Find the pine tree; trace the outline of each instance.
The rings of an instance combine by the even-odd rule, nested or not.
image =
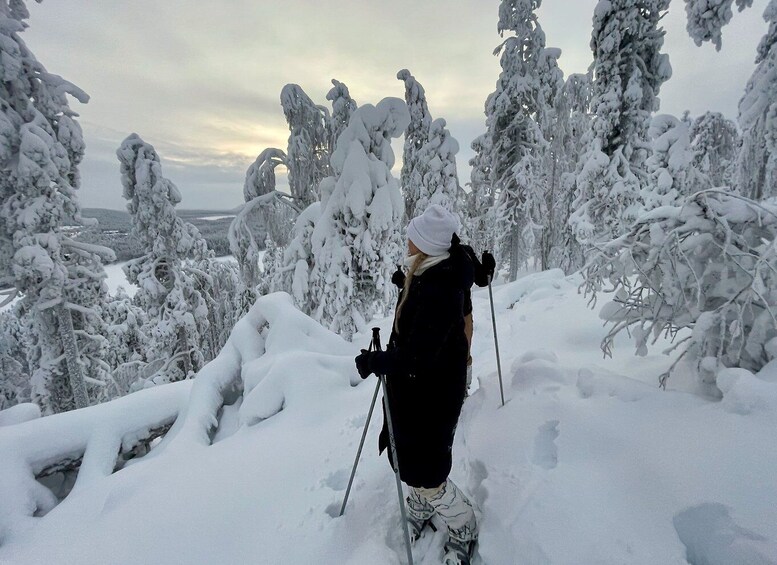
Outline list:
[[[181,194],[175,185],[163,176],[159,157],[153,147],[145,142],[135,133],[126,138],[117,152],[121,167],[123,193],[132,222],[132,232],[145,249],[144,256],[127,263],[124,268],[128,281],[140,287],[134,299],[149,315],[148,328],[144,331],[150,338],[147,350],[149,360],[168,360],[155,376],[153,383],[175,381],[192,376],[205,363],[201,346],[209,323],[207,301],[197,284],[193,271],[185,262],[189,259],[200,261],[208,258],[210,254],[204,240],[194,226],[181,220],[176,214],[175,207],[181,200]]]
[[[446,126],[445,120],[440,118],[432,122],[429,131],[427,140],[416,155],[418,163],[416,168],[421,174],[421,183],[419,187],[418,197],[411,217],[416,217],[423,213],[429,205],[438,204],[452,212],[456,212],[461,189],[459,185],[455,158],[459,148],[458,142],[452,137]]]
[[[693,165],[694,155],[691,145],[688,126],[677,118],[670,115],[658,115],[653,118],[649,131],[652,142],[652,154],[646,163],[649,179],[644,187],[641,199],[645,210],[650,210],[663,206],[673,206],[683,201],[693,193],[711,187],[709,179]]]
[[[589,134],[592,118],[590,111],[592,91],[591,74],[572,74],[566,80],[556,104],[557,127],[553,134],[552,149],[557,156],[555,161],[557,170],[551,177],[558,177],[558,190],[553,199],[554,205],[552,209],[553,222],[557,227],[548,261],[550,267],[560,268],[570,274],[583,266],[584,258],[582,250],[569,222],[573,209],[575,194],[576,170],[581,159],[583,140]]]
[[[390,171],[395,162],[390,140],[402,134],[411,119],[405,103],[395,98],[386,98],[375,106],[366,104],[355,111],[347,128],[340,136],[331,163],[335,175],[321,182],[321,214],[315,221],[311,240],[313,261],[307,286],[310,292],[312,316],[334,331],[348,338],[376,314],[384,315],[395,291],[390,280],[397,263],[403,254],[403,246],[398,228],[402,220],[403,206],[398,184]]]
[[[708,177],[712,187],[732,187],[735,182],[737,155],[740,143],[740,137],[735,123],[717,112],[708,112],[692,121],[690,128],[691,147],[694,155],[693,164],[700,172]]]
[[[474,139],[470,146],[476,155],[469,161],[471,167],[470,190],[466,202],[467,211],[465,215],[467,217],[468,239],[473,248],[478,251],[494,251],[497,239],[496,228],[492,215],[495,211],[495,204],[494,189],[491,183],[491,174],[490,165],[491,149],[490,138],[487,134],[483,134]]]
[[[351,116],[358,106],[356,102],[350,97],[349,89],[345,84],[334,79],[332,79],[333,88],[328,92],[326,98],[332,103],[332,115],[330,123],[330,139],[329,143],[330,151],[330,157],[335,148],[337,140],[348,124]]]
[[[247,171],[244,186],[244,198],[246,203],[231,223],[228,235],[231,251],[237,260],[244,285],[252,293],[261,282],[260,260],[262,235],[269,237],[275,246],[287,246],[291,233],[290,227],[295,216],[295,205],[287,195],[276,190],[275,167],[288,165],[286,154],[279,149],[269,148],[261,153]]]
[[[733,16],[732,7],[735,0],[685,0],[687,17],[687,31],[698,47],[704,42],[709,40],[714,44],[717,50],[721,50],[722,40],[722,28],[729,23]],[[736,4],[740,12],[747,8],[752,6],[753,0],[736,0]]]
[[[515,280],[520,265],[526,262],[535,247],[536,233],[541,230],[546,216],[545,203],[545,189],[541,163],[547,147],[539,122],[545,114],[542,87],[539,75],[540,60],[545,52],[545,36],[537,20],[535,12],[541,5],[541,0],[504,0],[500,3],[498,30],[503,37],[506,30],[515,33],[495,49],[495,54],[501,54],[500,63],[502,70],[495,89],[486,102],[486,135],[488,142],[480,145],[490,149],[488,169],[496,207],[491,217],[495,223],[498,239],[495,243],[498,258],[509,265],[509,280]]]
[[[287,84],[281,91],[281,103],[290,131],[286,155],[289,178],[289,188],[293,199],[298,203],[297,208],[301,210],[311,203],[318,199],[317,189],[321,180],[329,175],[330,137],[329,114],[325,107],[317,106],[297,84]]]
[[[403,161],[400,182],[405,202],[405,220],[415,217],[419,212],[417,203],[424,189],[423,184],[423,173],[420,168],[422,162],[419,154],[424,146],[428,141],[432,119],[429,111],[424,88],[407,69],[402,69],[397,74],[397,79],[403,81],[405,86],[405,99],[410,115],[411,120],[405,132],[405,139],[403,149]]]
[[[592,107],[594,117],[591,131],[586,140],[587,151],[578,169],[574,210],[570,219],[577,238],[585,246],[607,241],[624,233],[642,208],[639,198],[643,185],[648,181],[645,163],[648,156],[648,130],[652,114],[659,108],[658,93],[663,82],[671,76],[671,67],[667,55],[660,53],[665,31],[658,25],[668,7],[669,0],[600,0],[595,10],[592,39],[594,84]]]
[[[75,242],[69,236],[65,226],[94,224],[82,218],[77,196],[80,180],[78,169],[84,150],[81,130],[68,103],[68,95],[85,104],[89,97],[76,86],[45,70],[20,37],[29,15],[22,0],[3,1],[0,5],[0,159],[4,173],[0,178],[0,289],[10,300],[17,292],[24,297],[17,310],[27,337],[28,365],[34,368],[31,377],[31,399],[40,404],[45,414],[88,405],[90,391],[104,387],[108,369],[103,361],[105,345],[101,309],[105,296],[103,262],[115,259],[107,248]]]
[[[777,0],[771,0],[764,13],[764,18],[769,24],[768,32],[759,44],[756,59],[757,67],[747,85],[745,93],[739,104],[739,122],[742,133],[742,144],[738,166],[738,187],[741,194],[757,201],[777,195]]]

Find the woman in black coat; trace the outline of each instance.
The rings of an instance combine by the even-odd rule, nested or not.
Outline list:
[[[472,504],[449,478],[454,433],[466,392],[466,379],[469,345],[465,329],[465,318],[471,311],[469,294],[474,278],[473,263],[454,235],[459,225],[457,218],[440,206],[434,204],[408,224],[408,256],[405,261],[408,271],[398,302],[392,334],[386,352],[363,352],[355,361],[363,379],[373,373],[386,375],[388,403],[391,414],[400,478],[409,486],[408,511],[412,532],[416,539],[435,513],[446,523],[449,535],[445,563],[467,563],[477,538],[477,524]],[[385,417],[379,445],[381,451],[389,445]]]

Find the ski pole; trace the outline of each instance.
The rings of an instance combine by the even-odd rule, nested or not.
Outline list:
[[[343,515],[345,510],[358,464],[365,440],[375,405],[378,393],[381,386],[381,381],[378,379],[373,396],[359,446],[353,466],[348,485],[342,505],[339,516]],[[372,350],[372,342],[369,349]]]
[[[406,512],[399,471],[395,440],[394,431],[390,409],[385,375],[378,375],[381,384],[383,389],[383,402],[389,435],[391,453],[397,488],[398,497],[403,525],[408,561],[409,565],[413,565],[413,560]],[[379,328],[373,328],[373,338],[375,345],[376,351],[381,351]]]
[[[497,331],[493,297],[491,280],[492,282],[492,275],[489,275],[488,280],[488,285],[492,320],[497,364],[498,373],[502,406],[504,406],[505,402],[503,390],[502,374]]]

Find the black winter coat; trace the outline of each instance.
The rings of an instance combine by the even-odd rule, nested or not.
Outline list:
[[[413,278],[397,324],[399,331],[393,330],[387,351],[373,354],[372,367],[375,373],[387,375],[387,395],[393,423],[400,478],[410,486],[430,488],[437,487],[447,479],[451,468],[451,452],[455,430],[465,396],[468,345],[464,329],[464,318],[471,308],[468,299],[474,276],[472,263],[459,245],[453,245],[449,258]],[[378,444],[381,452],[388,446],[389,438],[384,413],[384,424]],[[398,302],[403,299],[403,289]]]

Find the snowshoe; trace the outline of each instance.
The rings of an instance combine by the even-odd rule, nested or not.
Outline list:
[[[470,565],[477,540],[462,541],[449,537],[443,548],[444,550],[443,565]]]
[[[423,520],[419,520],[412,517],[408,517],[408,523],[411,542],[415,543],[423,534],[427,526],[436,533],[437,529],[430,518]]]

